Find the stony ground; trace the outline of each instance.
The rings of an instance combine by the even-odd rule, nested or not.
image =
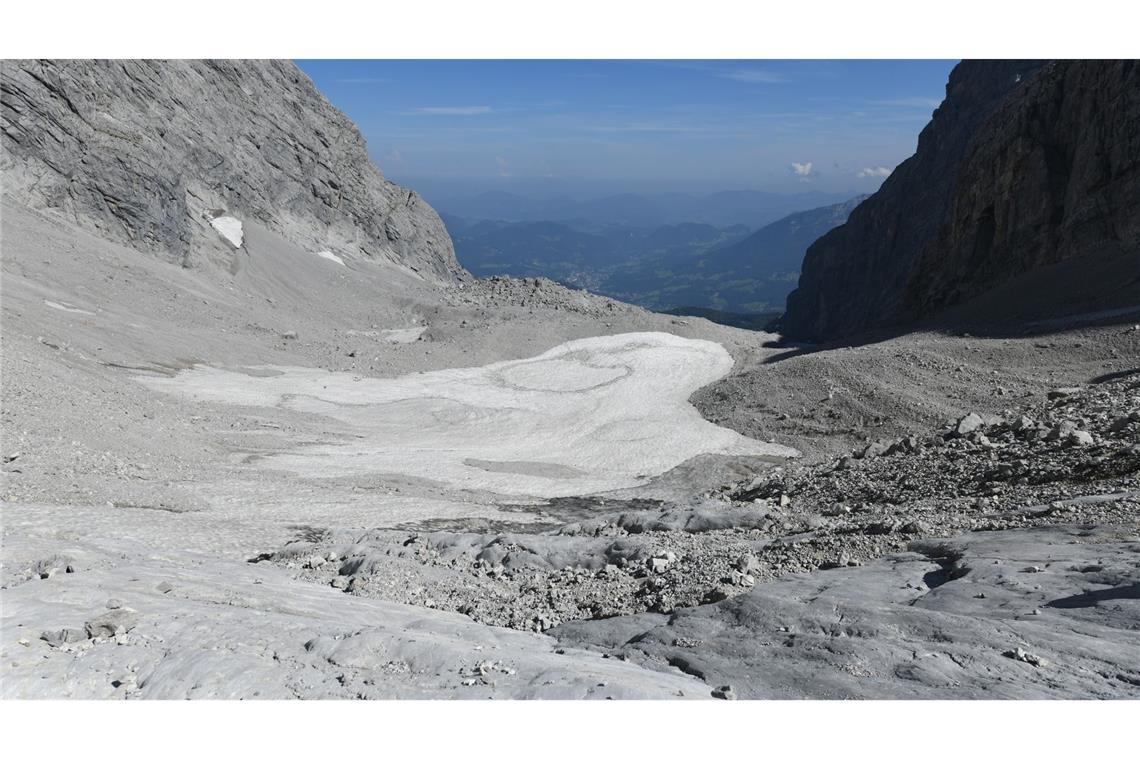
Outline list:
[[[675,669],[701,678],[718,698],[1021,698],[1136,698],[1140,692],[1136,653],[1140,647],[1137,536],[1135,525],[1072,525],[966,533],[952,539],[917,541],[908,550],[863,565],[787,576],[721,603],[679,610],[670,615],[646,615],[566,624],[552,633],[567,646],[589,647],[624,661],[662,669]]]
[[[765,581],[798,573],[863,565],[885,555],[902,552],[918,541],[967,533],[1068,525],[1116,525],[1134,535],[1140,523],[1140,375],[1128,375],[1094,385],[1056,389],[1035,403],[1023,403],[1002,417],[970,413],[943,428],[872,443],[832,462],[809,465],[785,464],[747,481],[726,485],[706,493],[698,505],[657,502],[564,524],[536,533],[373,530],[362,533],[335,531],[297,537],[280,550],[259,557],[296,570],[298,577],[328,584],[347,593],[457,611],[483,623],[541,632],[567,621],[608,618],[645,612],[667,613],[736,596]]]
[[[1081,384],[1136,368],[1140,350],[1140,326],[1128,323],[1098,327],[1071,327],[1050,332],[1027,328],[983,336],[954,331],[917,333],[822,349],[790,346],[747,348],[737,352],[738,366],[731,376],[694,394],[693,401],[706,418],[756,439],[775,439],[805,451],[805,459],[821,461],[847,454],[856,446],[938,428],[968,413],[1001,415],[1059,387]]]
[[[1137,696],[1138,683],[1137,455],[1140,330],[1119,323],[995,337],[924,333],[818,352],[772,345],[775,336],[660,315],[535,280],[499,279],[440,289],[383,262],[332,263],[247,222],[243,247],[226,269],[179,268],[5,204],[3,275],[3,553],[0,682],[5,697],[699,697]],[[531,357],[574,339],[648,330],[721,343],[736,362],[729,377],[698,390],[691,399],[707,420],[757,440],[793,446],[805,455],[794,462],[704,453],[632,489],[557,498],[508,496],[395,473],[326,478],[264,468],[265,459],[353,439],[353,422],[285,408],[214,403],[156,391],[140,380],[203,366],[259,377],[277,367],[304,367],[380,379]]]

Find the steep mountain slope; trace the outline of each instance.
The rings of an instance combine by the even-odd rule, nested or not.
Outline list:
[[[448,235],[435,212],[416,193],[390,183],[369,160],[362,137],[347,117],[330,105],[295,64],[278,61],[8,61],[1,67],[4,193],[16,203],[51,211],[100,235],[192,265],[200,254],[225,259],[233,246],[222,242],[209,222],[222,216],[255,221],[303,248],[346,256],[378,257],[403,264],[432,279],[449,280],[466,277],[455,260]]]
[[[808,252],[798,290],[790,295],[782,329],[788,336],[825,341],[871,328],[913,323],[985,295],[971,307],[960,306],[958,316],[966,319],[1059,317],[1069,313],[1140,304],[1140,138],[1140,67],[1134,61],[1062,61],[1046,64],[1004,61],[962,62],[951,74],[945,101],[921,135],[918,149],[845,224],[817,242]]]
[[[957,168],[978,129],[1012,91],[1025,86],[1028,78],[1042,65],[1036,61],[965,61],[951,71],[945,99],[919,137],[916,153],[897,167],[875,194],[856,209],[847,223],[821,238],[807,250],[798,288],[789,295],[781,329],[786,335],[801,339],[822,340],[897,321],[904,287],[919,252],[948,218]]]
[[[1135,61],[1064,61],[1046,66],[1016,97],[1007,101],[979,132],[958,171],[949,219],[932,242],[924,248],[907,285],[903,306],[904,319],[920,318],[1009,282],[1024,272],[1049,268],[1053,286],[1041,289],[1052,294],[1082,286],[1088,289],[1071,306],[1094,309],[1107,305],[1113,288],[1132,290],[1132,304],[1140,307],[1140,65]],[[1125,281],[1102,277],[1105,267],[1123,272]]]

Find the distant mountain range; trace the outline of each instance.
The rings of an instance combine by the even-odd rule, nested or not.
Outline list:
[[[661,311],[696,313],[735,323],[743,316],[780,312],[787,294],[795,288],[804,251],[818,237],[842,223],[865,195],[851,200],[790,214],[753,232],[747,225],[718,226],[695,222],[647,227],[594,221],[472,221],[447,213],[442,214],[462,265],[477,276],[504,274],[521,277],[540,276]]]
[[[638,227],[656,227],[675,223],[679,220],[718,227],[741,225],[756,229],[796,212],[844,201],[848,195],[813,191],[794,194],[755,191],[726,191],[709,194],[668,193],[650,194],[623,193],[590,200],[579,200],[569,196],[532,197],[501,191],[476,193],[431,193],[426,196],[436,209],[464,219],[484,219],[518,222],[554,221],[575,224],[620,225]]]

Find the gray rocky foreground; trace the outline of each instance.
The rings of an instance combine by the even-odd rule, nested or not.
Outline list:
[[[916,335],[859,351],[824,352],[765,365],[764,336],[641,312],[541,282],[506,280],[448,291],[449,306],[416,309],[432,326],[407,345],[329,327],[378,332],[408,313],[357,312],[359,301],[324,299],[336,311],[297,315],[277,276],[305,276],[315,290],[356,286],[327,274],[336,267],[247,224],[245,244],[258,253],[240,280],[281,303],[227,294],[224,277],[197,272],[170,283],[164,264],[139,264],[134,253],[16,211],[4,218],[22,244],[4,263],[6,436],[2,663],[6,696],[201,697],[260,696],[629,696],[1132,696],[1136,645],[1128,626],[1134,600],[1112,596],[1136,581],[1136,567],[1125,562],[1137,533],[1135,332],[1112,326],[1056,338],[994,341]],[[733,374],[695,396],[705,415],[752,437],[802,446],[802,462],[702,456],[628,492],[553,499],[518,499],[385,475],[326,481],[259,468],[259,458],[344,439],[354,430],[321,417],[160,396],[132,378],[141,374],[175,375],[194,355],[256,375],[299,364],[388,375],[481,363],[510,351],[532,356],[564,339],[649,328],[721,341],[738,361]],[[795,601],[823,592],[851,598],[852,612],[874,636],[831,636],[810,668],[792,667],[798,651],[777,634],[818,630],[823,612]],[[989,541],[1007,579],[986,579],[978,572],[937,585],[950,555],[921,548],[931,540]],[[941,648],[922,604],[983,580],[946,625],[966,631]],[[998,639],[990,601],[1005,594],[1034,628]],[[105,256],[92,269],[54,256],[51,248],[76,239]],[[968,670],[931,677],[928,662],[959,653],[988,646]],[[867,393],[846,384],[869,364],[889,365],[896,379]],[[192,287],[208,287],[229,332],[220,336],[211,315],[182,300]],[[753,394],[767,406],[750,407],[737,390],[763,378],[786,390]],[[382,289],[391,269],[357,263],[360,284]],[[1090,630],[1109,644],[1097,677],[1088,656]],[[287,313],[299,337],[286,339],[249,325],[280,323]],[[752,627],[771,642],[760,655],[742,645]],[[750,610],[757,599],[786,610],[779,622]],[[1095,603],[1082,609],[1047,605],[1080,592]],[[1094,614],[1102,621],[1071,636],[1070,616]],[[76,286],[94,270],[107,285],[102,296]],[[109,330],[133,323],[153,326],[118,341]],[[121,609],[133,624],[108,629],[101,617]],[[115,278],[122,265],[134,268],[128,299]],[[898,411],[887,425],[877,422],[867,403]],[[1098,565],[1104,559],[1111,575],[1057,569]],[[372,370],[343,348],[366,346]],[[909,671],[914,651],[939,654]],[[1104,544],[1103,557],[1082,558],[1093,540]],[[44,297],[89,312],[82,315],[44,304]],[[426,304],[438,295],[409,287]],[[805,412],[798,393],[817,400]],[[806,672],[793,687],[781,678]]]
[[[930,332],[819,352],[771,345],[775,336],[657,314],[532,278],[473,280],[457,268],[435,212],[370,166],[357,130],[287,64],[212,62],[4,63],[3,329],[0,692],[6,698],[380,698],[1137,697],[1136,619],[1140,330],[1129,324],[1051,323],[1047,333],[983,337]],[[441,468],[420,452],[413,467],[370,467],[361,441],[383,447],[388,462],[407,463],[399,441],[466,427],[498,421],[494,435],[515,443],[554,438],[564,459],[584,454],[560,435],[528,392],[579,392],[588,352],[577,351],[500,403],[441,403],[429,393],[401,396],[386,407],[327,392],[328,385],[371,389],[481,372],[565,346],[609,346],[628,333],[653,333],[656,346],[714,343],[717,372],[671,385],[669,352],[653,354],[650,388],[676,392],[671,415],[741,446],[693,446],[683,462],[657,455],[623,463],[622,478],[575,489],[575,476],[613,466],[606,455],[569,462],[473,451]],[[676,445],[670,424],[642,436],[636,419],[615,415],[603,425],[558,424],[630,449]],[[226,376],[248,396],[210,398],[175,392],[182,379]],[[572,416],[646,404],[615,404],[602,390]],[[267,401],[263,388],[302,377],[313,386],[290,386]],[[338,454],[356,451],[355,467],[332,472]],[[416,434],[370,437],[387,423]],[[494,490],[523,474],[522,492]]]
[[[300,576],[352,593],[461,612],[484,623],[541,631],[561,623],[649,612],[668,613],[745,594],[760,582],[799,573],[855,567],[916,547],[929,538],[1070,525],[1114,525],[1134,534],[1140,493],[1140,449],[1136,442],[1140,401],[1135,380],[1121,379],[1086,388],[1073,388],[987,421],[973,412],[935,432],[869,445],[836,460],[812,465],[782,464],[746,481],[708,491],[694,505],[657,500],[626,503],[584,498],[574,506],[601,514],[523,533],[377,529],[365,532],[334,530],[297,538],[258,559],[294,569]],[[1051,432],[1081,425],[1093,444]],[[568,500],[555,500],[546,509],[556,509]]]
[[[1135,655],[1140,648],[1140,587],[1136,582],[1140,561],[1135,524],[1124,527],[1067,526],[979,533],[953,539],[914,542],[911,552],[888,556],[864,566],[791,576],[758,586],[744,595],[713,605],[683,610],[636,627],[606,620],[566,624],[553,633],[567,644],[591,646],[633,662],[666,664],[713,684],[728,684],[744,698],[1135,698],[1140,696],[1140,673]]]

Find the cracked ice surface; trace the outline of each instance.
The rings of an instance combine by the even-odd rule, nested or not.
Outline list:
[[[734,361],[720,344],[659,333],[630,333],[571,341],[532,358],[469,368],[439,370],[385,380],[297,367],[262,368],[256,375],[200,366],[171,377],[139,378],[151,387],[205,401],[286,409],[329,417],[349,426],[354,436],[345,443],[308,445],[262,460],[262,466],[288,470],[312,478],[394,473],[424,478],[459,488],[546,497],[595,493],[636,486],[702,453],[787,457],[799,454],[788,447],[756,441],[704,420],[687,399],[695,390],[728,374]]]

